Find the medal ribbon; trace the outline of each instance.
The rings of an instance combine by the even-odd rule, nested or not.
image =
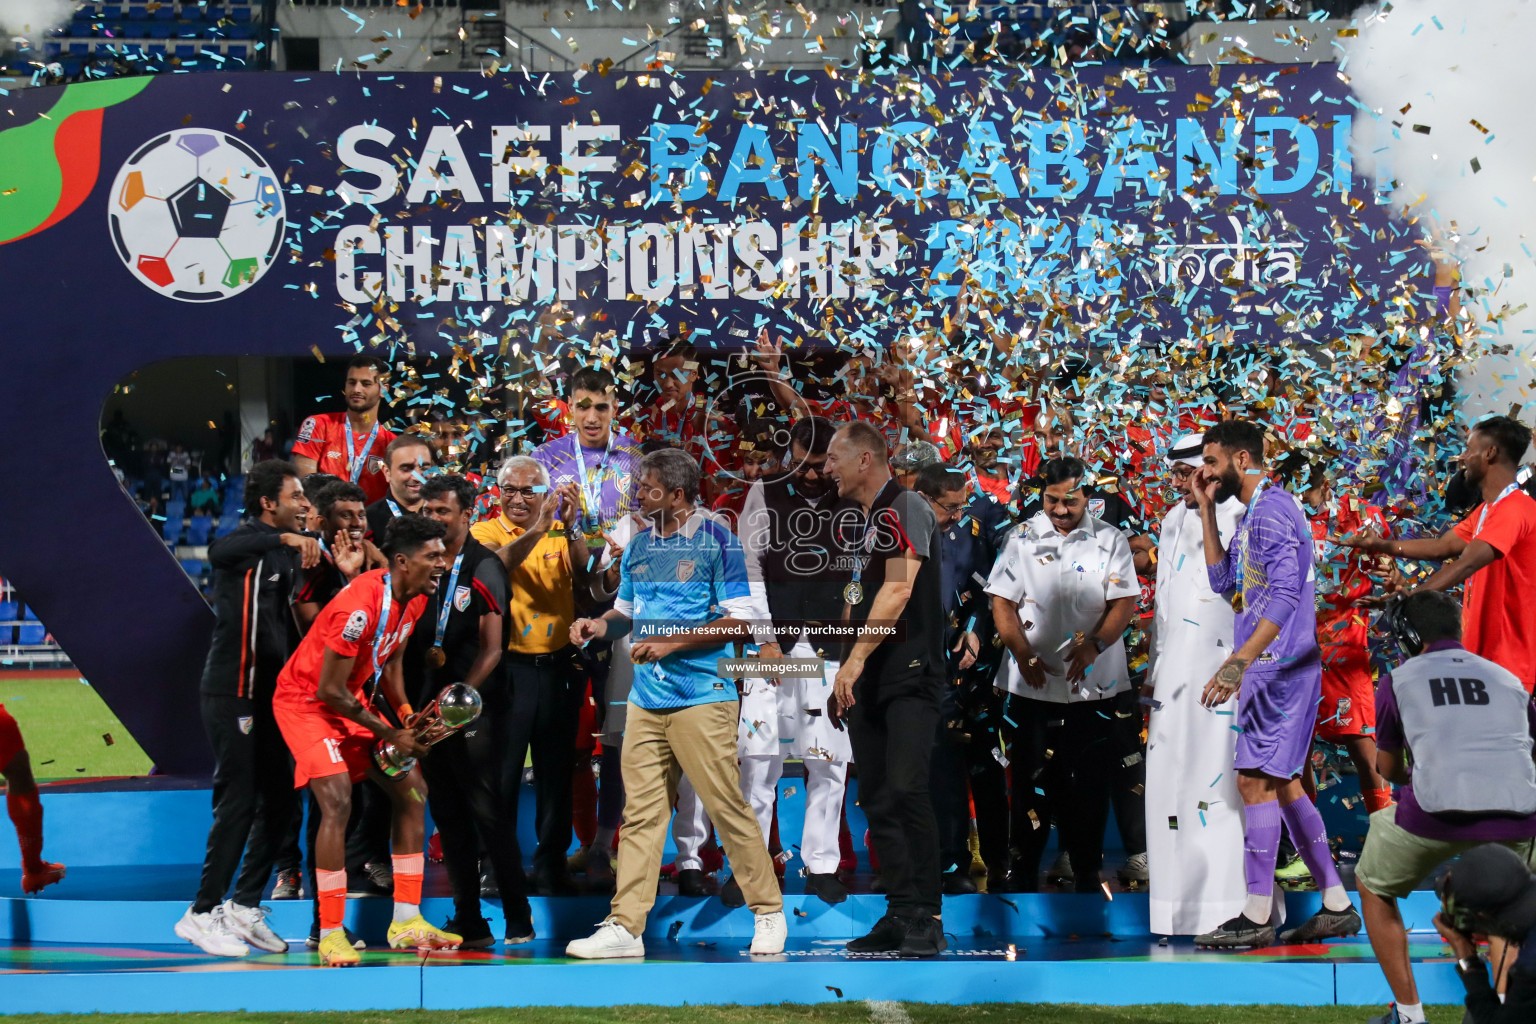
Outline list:
[[[375,441],[380,422],[376,421],[366,439],[363,453],[360,457],[355,455],[354,435],[350,423],[349,417],[344,412],[343,422],[350,482],[356,484],[359,480]]]
[[[386,496],[385,500],[393,516],[397,518],[403,514],[398,504],[394,501],[392,497]]]
[[[383,588],[381,603],[371,655],[373,671],[373,685],[375,696],[378,691],[384,665],[380,659],[380,648],[387,631],[388,622],[392,605],[392,590],[390,582],[390,575],[387,571],[382,578]]]
[[[461,551],[455,558],[448,581],[446,591],[440,589],[441,601],[438,617],[434,646],[441,649],[449,618],[453,608],[453,596],[465,553]]]
[[[601,524],[601,494],[605,471],[610,458],[613,440],[611,432],[601,460],[596,465],[597,475],[595,486],[589,482],[583,451],[579,436],[573,437],[579,484],[586,499],[587,509],[587,517],[594,522]]]
[[[1500,494],[1491,505],[1485,502],[1473,535],[1475,539],[1480,533],[1491,509],[1511,494],[1520,489],[1518,482],[1511,482]]]

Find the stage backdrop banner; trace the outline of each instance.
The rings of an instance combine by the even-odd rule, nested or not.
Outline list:
[[[164,770],[207,768],[196,695],[213,616],[157,535],[114,481],[99,444],[100,411],[113,386],[138,367],[176,357],[479,351],[492,361],[511,341],[538,353],[540,315],[563,303],[584,344],[624,350],[686,324],[701,348],[742,348],[765,326],[794,346],[880,347],[937,325],[966,273],[1024,330],[1115,348],[1159,338],[1219,338],[1269,347],[1315,344],[1370,327],[1427,268],[1376,202],[1376,186],[1352,176],[1348,141],[1358,109],[1333,67],[1077,68],[1065,79],[1042,69],[904,76],[889,73],[456,75],[164,75],[14,93],[0,131],[0,274],[9,297],[0,379],[7,487],[0,491],[0,574],[14,581],[91,682]]]

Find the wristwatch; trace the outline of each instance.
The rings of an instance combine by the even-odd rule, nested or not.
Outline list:
[[[1475,954],[1473,956],[1458,960],[1457,965],[1458,974],[1466,974],[1480,970],[1483,966],[1483,961],[1479,955]]]
[[[1089,638],[1097,653],[1101,654],[1109,647],[1109,642],[1104,641],[1096,635]]]

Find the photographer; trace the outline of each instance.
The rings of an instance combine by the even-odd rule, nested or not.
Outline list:
[[[1517,854],[1499,845],[1485,845],[1469,852],[1445,875],[1438,889],[1443,909],[1433,922],[1457,958],[1457,971],[1465,987],[1468,1024],[1512,1024],[1536,1019],[1536,880]],[[1519,953],[1510,967],[1503,1003],[1495,992],[1485,961],[1478,956],[1475,935],[1481,934],[1519,946]]]
[[[1532,761],[1532,707],[1519,679],[1511,672],[1462,648],[1459,610],[1454,599],[1438,591],[1421,591],[1389,607],[1384,620],[1410,658],[1379,680],[1377,700],[1377,768],[1384,778],[1399,785],[1398,802],[1373,813],[1356,874],[1368,936],[1395,998],[1393,1008],[1372,1024],[1417,1024],[1426,1020],[1411,969],[1407,935],[1397,903],[1448,859],[1488,843],[1500,843],[1518,853],[1517,862],[1536,863],[1536,767]],[[1466,884],[1481,876],[1468,870],[1465,861],[1454,870]],[[1519,1014],[1496,1019],[1533,1019]]]

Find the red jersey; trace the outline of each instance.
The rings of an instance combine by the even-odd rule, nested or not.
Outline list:
[[[882,432],[892,453],[903,441],[903,432],[909,434],[907,440],[924,440],[917,432],[908,431],[900,418],[898,410],[890,404],[882,403],[877,412],[866,415],[860,414],[857,408],[846,400],[838,398],[824,401],[801,398],[812,415],[824,417],[835,422],[851,422],[858,419],[868,420]]]
[[[378,629],[386,571],[381,569],[360,574],[324,607],[278,676],[273,702],[304,708],[323,707],[317,695],[324,651],[328,648],[343,657],[355,659],[347,684],[353,695],[366,702],[367,689],[375,670],[375,643],[377,639],[377,664],[382,667],[409,636],[428,603],[428,595],[419,595],[402,608],[400,602],[391,600],[388,619],[382,632]]]
[[[570,433],[569,410],[566,402],[557,398],[551,397],[536,401],[528,406],[528,414],[539,426],[543,432],[545,441],[553,440]]]
[[[385,450],[396,434],[377,422],[373,431],[352,432],[353,449],[349,453],[346,439],[347,427],[346,412],[320,414],[309,417],[302,423],[293,448],[293,456],[314,459],[318,471],[356,482],[365,491],[368,505],[383,498],[389,489],[385,475]]]
[[[1354,607],[1354,602],[1370,593],[1374,586],[1366,571],[1373,557],[1354,549],[1340,547],[1329,538],[1350,535],[1368,527],[1385,537],[1391,535],[1381,509],[1350,497],[1346,497],[1310,518],[1315,554],[1315,589],[1317,596],[1317,636],[1325,671],[1350,676],[1355,683],[1363,682],[1369,689],[1371,678],[1368,645],[1368,611]]]
[[[1536,625],[1527,602],[1536,586],[1536,500],[1518,488],[1494,502],[1492,506],[1480,505],[1453,531],[1466,542],[1479,539],[1496,549],[1501,557],[1473,574],[1465,583],[1463,602],[1463,643],[1466,649],[1515,673],[1529,692],[1536,681]]]

